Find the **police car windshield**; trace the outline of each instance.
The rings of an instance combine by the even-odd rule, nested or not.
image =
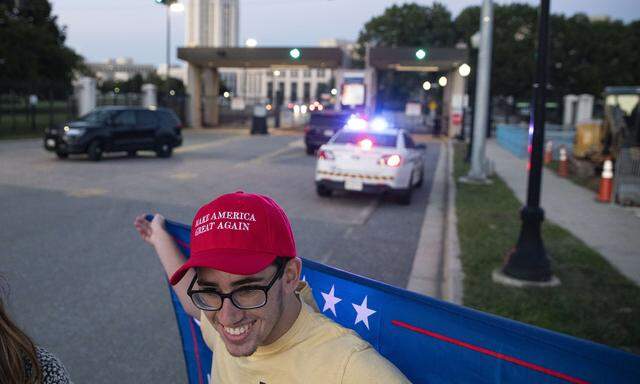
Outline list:
[[[343,130],[338,133],[334,139],[334,144],[356,144],[360,142],[365,139],[371,140],[374,146],[383,147],[396,147],[397,135],[395,134],[384,134],[364,132],[359,132],[345,131]]]

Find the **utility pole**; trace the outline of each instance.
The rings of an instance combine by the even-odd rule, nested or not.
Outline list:
[[[493,6],[491,0],[484,0],[481,13],[480,22],[480,30],[481,36],[480,47],[478,55],[478,64],[472,134],[471,140],[473,141],[471,148],[472,153],[471,160],[471,169],[466,177],[460,178],[463,182],[484,184],[489,182],[486,176],[485,163],[485,147],[487,127],[490,90],[492,43],[493,17]]]

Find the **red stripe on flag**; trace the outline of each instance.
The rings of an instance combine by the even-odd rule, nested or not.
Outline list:
[[[434,338],[484,354],[522,366],[526,368],[540,372],[566,381],[571,383],[582,384],[588,384],[589,382],[537,365],[520,359],[468,343],[456,339],[418,327],[396,320],[392,320],[391,323],[396,326],[405,328]]]
[[[192,338],[193,345],[194,347],[194,352],[196,360],[197,367],[198,373],[198,382],[199,384],[203,384],[203,376],[202,378],[203,373],[200,358],[196,333],[193,323],[195,323],[193,319],[189,318],[189,322]]]

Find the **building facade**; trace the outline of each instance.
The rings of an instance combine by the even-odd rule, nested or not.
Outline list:
[[[110,59],[103,63],[86,63],[87,67],[94,73],[99,84],[105,81],[127,81],[139,73],[144,79],[151,73],[156,72],[156,67],[151,64],[144,64],[134,63],[133,59],[129,58],[116,58],[114,59]]]

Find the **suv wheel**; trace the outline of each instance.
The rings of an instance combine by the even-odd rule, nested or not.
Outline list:
[[[319,184],[317,185],[316,186],[316,191],[318,196],[323,197],[329,197],[331,196],[333,191],[331,189]]]
[[[94,161],[98,161],[102,158],[103,152],[103,150],[102,143],[98,141],[92,141],[88,148],[88,153],[90,160]]]
[[[158,157],[165,158],[171,157],[172,153],[172,147],[170,143],[166,141],[161,141],[157,144],[156,149],[156,153]]]
[[[67,152],[57,151],[56,150],[56,154],[59,159],[67,159],[69,155]]]
[[[130,157],[135,157],[137,155],[137,151],[135,150],[129,150],[131,151],[127,151],[127,156]]]
[[[315,148],[308,146],[306,148],[306,154],[309,155],[313,155],[315,152]]]

